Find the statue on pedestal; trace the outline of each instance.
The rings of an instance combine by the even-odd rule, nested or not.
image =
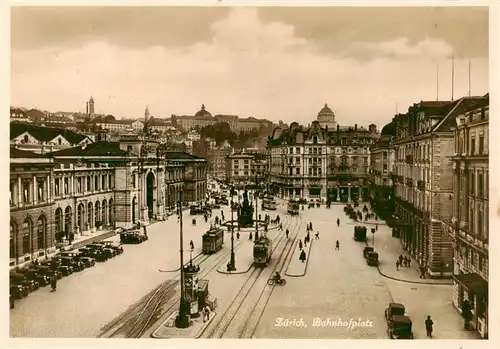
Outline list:
[[[245,192],[243,194],[243,200],[242,204],[238,209],[239,212],[238,217],[239,223],[241,227],[249,227],[253,226],[253,208],[250,204],[248,198],[248,193],[246,189],[245,188]]]

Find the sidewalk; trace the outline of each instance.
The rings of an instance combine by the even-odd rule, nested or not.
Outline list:
[[[306,253],[306,259],[303,264],[299,258],[301,251],[299,248],[299,240],[294,244],[292,256],[287,267],[286,267],[284,275],[291,277],[302,277],[306,275],[310,257],[312,247],[314,239],[311,239],[311,242],[303,249]]]
[[[425,279],[419,278],[420,274],[418,263],[412,258],[411,261],[410,267],[401,266],[398,271],[396,268],[396,261],[401,254],[404,257],[411,257],[402,247],[399,238],[392,237],[392,229],[387,226],[383,226],[379,225],[379,229],[375,234],[375,251],[379,253],[379,271],[382,276],[395,280],[405,282],[419,284],[448,285],[452,285],[453,283],[451,279]],[[367,234],[367,246],[373,246],[373,234],[371,234],[371,229],[368,229]]]
[[[68,250],[77,249],[85,246],[94,242],[103,240],[111,237],[117,234],[120,228],[116,228],[118,229],[106,230],[96,231],[95,233],[91,233],[86,235],[82,235],[75,237],[71,244],[66,244],[68,245],[61,246],[61,249]]]

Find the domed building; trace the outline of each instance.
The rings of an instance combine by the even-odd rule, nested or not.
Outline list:
[[[325,104],[318,114],[317,119],[317,120],[322,128],[325,128],[334,129],[337,127],[337,123],[335,120],[335,115],[333,111],[329,108],[327,104]]]
[[[195,117],[212,117],[212,114],[205,109],[205,105],[203,104],[202,103],[201,109],[195,115]]]

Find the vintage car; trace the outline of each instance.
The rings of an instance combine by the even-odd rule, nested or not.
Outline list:
[[[72,267],[73,271],[75,272],[79,272],[84,270],[85,268],[82,262],[73,257],[59,257],[59,259],[61,263],[61,265],[65,266]]]
[[[33,268],[27,268],[25,269],[21,269],[17,272],[24,274],[27,278],[29,280],[37,281],[38,282],[40,286],[45,286],[49,284],[50,283],[50,279],[46,276],[38,271],[37,269]]]
[[[64,265],[62,265],[61,261],[56,257],[53,258],[42,262],[41,264],[44,266],[49,266],[52,270],[60,272],[62,276],[67,276],[71,275],[74,271],[72,266]]]
[[[79,249],[78,251],[82,253],[83,257],[90,258],[98,262],[103,262],[107,261],[108,258],[101,249],[94,248],[88,247],[87,246]]]
[[[373,251],[374,252],[368,252],[366,255],[366,261],[369,266],[378,266],[379,263],[378,258],[379,257],[378,253]]]
[[[120,242],[124,244],[139,244],[147,240],[147,235],[146,237],[143,233],[142,235],[139,230],[135,230],[131,231],[126,231],[121,233],[120,236]]]
[[[102,241],[101,243],[105,245],[107,248],[111,248],[115,250],[115,251],[118,255],[123,253],[123,247],[120,243],[112,241]]]
[[[374,248],[372,247],[367,246],[367,247],[364,248],[363,252],[363,256],[366,260],[367,257],[367,254],[370,252],[374,252]]]
[[[54,277],[58,278],[56,279],[60,279],[62,278],[62,274],[61,271],[52,269],[49,266],[45,265],[40,265],[35,268],[41,273],[41,274],[46,276],[50,279],[52,279]]]
[[[88,246],[88,247],[100,250],[105,254],[108,259],[112,258],[118,255],[119,254],[117,250],[106,244],[102,242],[95,242],[89,245]]]
[[[408,316],[402,315],[393,315],[391,322],[387,324],[387,332],[390,339],[413,339],[412,326],[412,320]]]
[[[9,292],[13,299],[20,299],[25,297],[28,296],[29,292],[30,292],[28,288],[26,286],[19,284],[10,282]]]
[[[366,241],[366,238],[367,228],[363,226],[355,226],[354,229],[354,240],[357,241]]]
[[[30,293],[38,289],[40,285],[37,281],[32,280],[28,279],[26,275],[12,271],[9,275],[10,279],[10,284],[20,285],[27,289]]]

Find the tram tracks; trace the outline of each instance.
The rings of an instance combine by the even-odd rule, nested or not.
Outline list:
[[[180,272],[174,278],[163,282],[156,287],[112,321],[101,328],[101,334],[97,337],[102,338],[141,338],[145,333],[156,321],[167,313],[173,310],[179,301],[180,297],[175,297],[176,293],[176,288],[179,284],[180,280]],[[227,259],[230,254],[230,252],[216,256],[215,254],[209,255],[198,255],[192,260],[199,265],[206,266],[202,270],[199,277],[203,278],[215,269],[219,267],[221,263]],[[234,247],[239,248],[242,243],[242,241]]]
[[[259,278],[263,274],[268,274],[266,268],[255,268],[247,278],[230,304],[223,314],[218,315],[219,321],[208,331],[209,324],[201,333],[199,337],[212,338],[220,338],[227,337],[232,331],[232,327],[238,326],[238,318],[245,318],[245,315],[250,309],[251,315],[254,304],[249,302],[252,297],[249,297],[253,291],[262,287],[263,291],[260,292],[258,300],[260,300],[264,291],[267,287],[267,282],[269,275],[265,278]],[[286,239],[283,248],[277,261],[277,265],[281,264],[281,268],[283,268],[294,245],[300,230],[301,223],[295,226],[294,230],[296,230],[293,240],[290,245],[290,239]],[[279,234],[275,239],[279,239],[274,245],[272,255],[284,239],[283,234]],[[244,323],[243,332],[248,328],[247,319]],[[302,219],[297,216],[297,224]],[[260,318],[260,316],[254,326],[256,327]],[[292,226],[292,218],[288,227]],[[287,251],[285,258],[283,259],[285,251]],[[236,330],[241,333],[241,328]]]

